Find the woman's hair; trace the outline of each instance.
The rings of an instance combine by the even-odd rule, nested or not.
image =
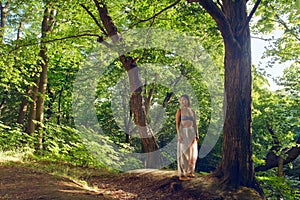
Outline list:
[[[183,97],[187,99],[188,103],[188,107],[190,107],[190,97],[186,94],[182,94],[184,95],[181,95],[180,99]]]

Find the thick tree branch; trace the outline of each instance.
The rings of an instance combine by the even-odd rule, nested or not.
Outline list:
[[[246,20],[244,25],[243,26],[243,27],[239,33],[239,35],[243,33],[245,29],[248,25],[251,19],[256,11],[258,7],[261,2],[261,0],[257,0],[254,6]]]
[[[289,149],[285,150],[284,155],[278,156],[274,153],[280,149],[278,138],[275,135],[271,127],[267,123],[267,128],[270,133],[271,134],[274,141],[274,144],[267,155],[265,160],[265,164],[263,165],[257,166],[255,169],[256,172],[262,171],[266,171],[275,167],[278,167],[278,163],[280,158],[284,158],[283,161],[283,165],[285,165],[289,163],[294,161],[300,154],[300,136],[296,142],[297,145],[296,146]]]
[[[187,0],[189,3],[194,2],[198,2],[212,17],[216,22],[219,29],[224,39],[224,41],[231,41],[231,43],[235,43],[239,48],[239,45],[235,39],[234,35],[232,31],[231,26],[228,20],[223,11],[219,8],[217,4],[211,0]],[[222,8],[223,10],[223,5]]]
[[[110,37],[114,44],[117,44],[121,39],[121,37],[113,21],[108,12],[106,5],[104,5],[101,1],[101,3],[97,0],[93,0],[94,3],[96,7],[101,20],[104,27],[106,31],[108,36]]]

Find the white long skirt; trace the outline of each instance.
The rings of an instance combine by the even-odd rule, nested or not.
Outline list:
[[[179,176],[186,176],[188,172],[189,173],[193,173],[194,172],[198,154],[198,148],[195,131],[193,127],[189,127],[191,128],[181,128],[182,140],[181,142],[178,142],[177,149],[177,154],[178,172]]]

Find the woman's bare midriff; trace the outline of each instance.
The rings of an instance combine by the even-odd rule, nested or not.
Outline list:
[[[191,128],[193,125],[193,121],[189,120],[183,120],[185,121],[182,120],[181,122],[182,128]]]

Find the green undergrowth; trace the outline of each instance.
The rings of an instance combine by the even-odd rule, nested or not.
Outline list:
[[[37,149],[38,143],[38,138],[41,133],[35,133],[30,135],[23,131],[22,127],[18,125],[12,125],[8,126],[0,121],[0,161],[17,161],[29,163],[40,162],[66,164],[68,165],[82,167],[103,169],[107,169],[111,171],[122,171],[125,165],[135,168],[139,168],[142,164],[136,159],[124,156],[125,154],[134,151],[127,144],[121,144],[117,145],[106,136],[84,128],[80,128],[80,131],[74,128],[66,126],[53,124],[47,124],[42,131],[43,137],[43,149],[41,150]]]
[[[257,176],[257,178],[261,184],[262,189],[263,188],[265,195],[266,199],[276,199],[293,200],[300,199],[300,190],[299,186],[300,182],[299,180],[290,179],[283,177],[274,176],[268,175],[270,176]]]

